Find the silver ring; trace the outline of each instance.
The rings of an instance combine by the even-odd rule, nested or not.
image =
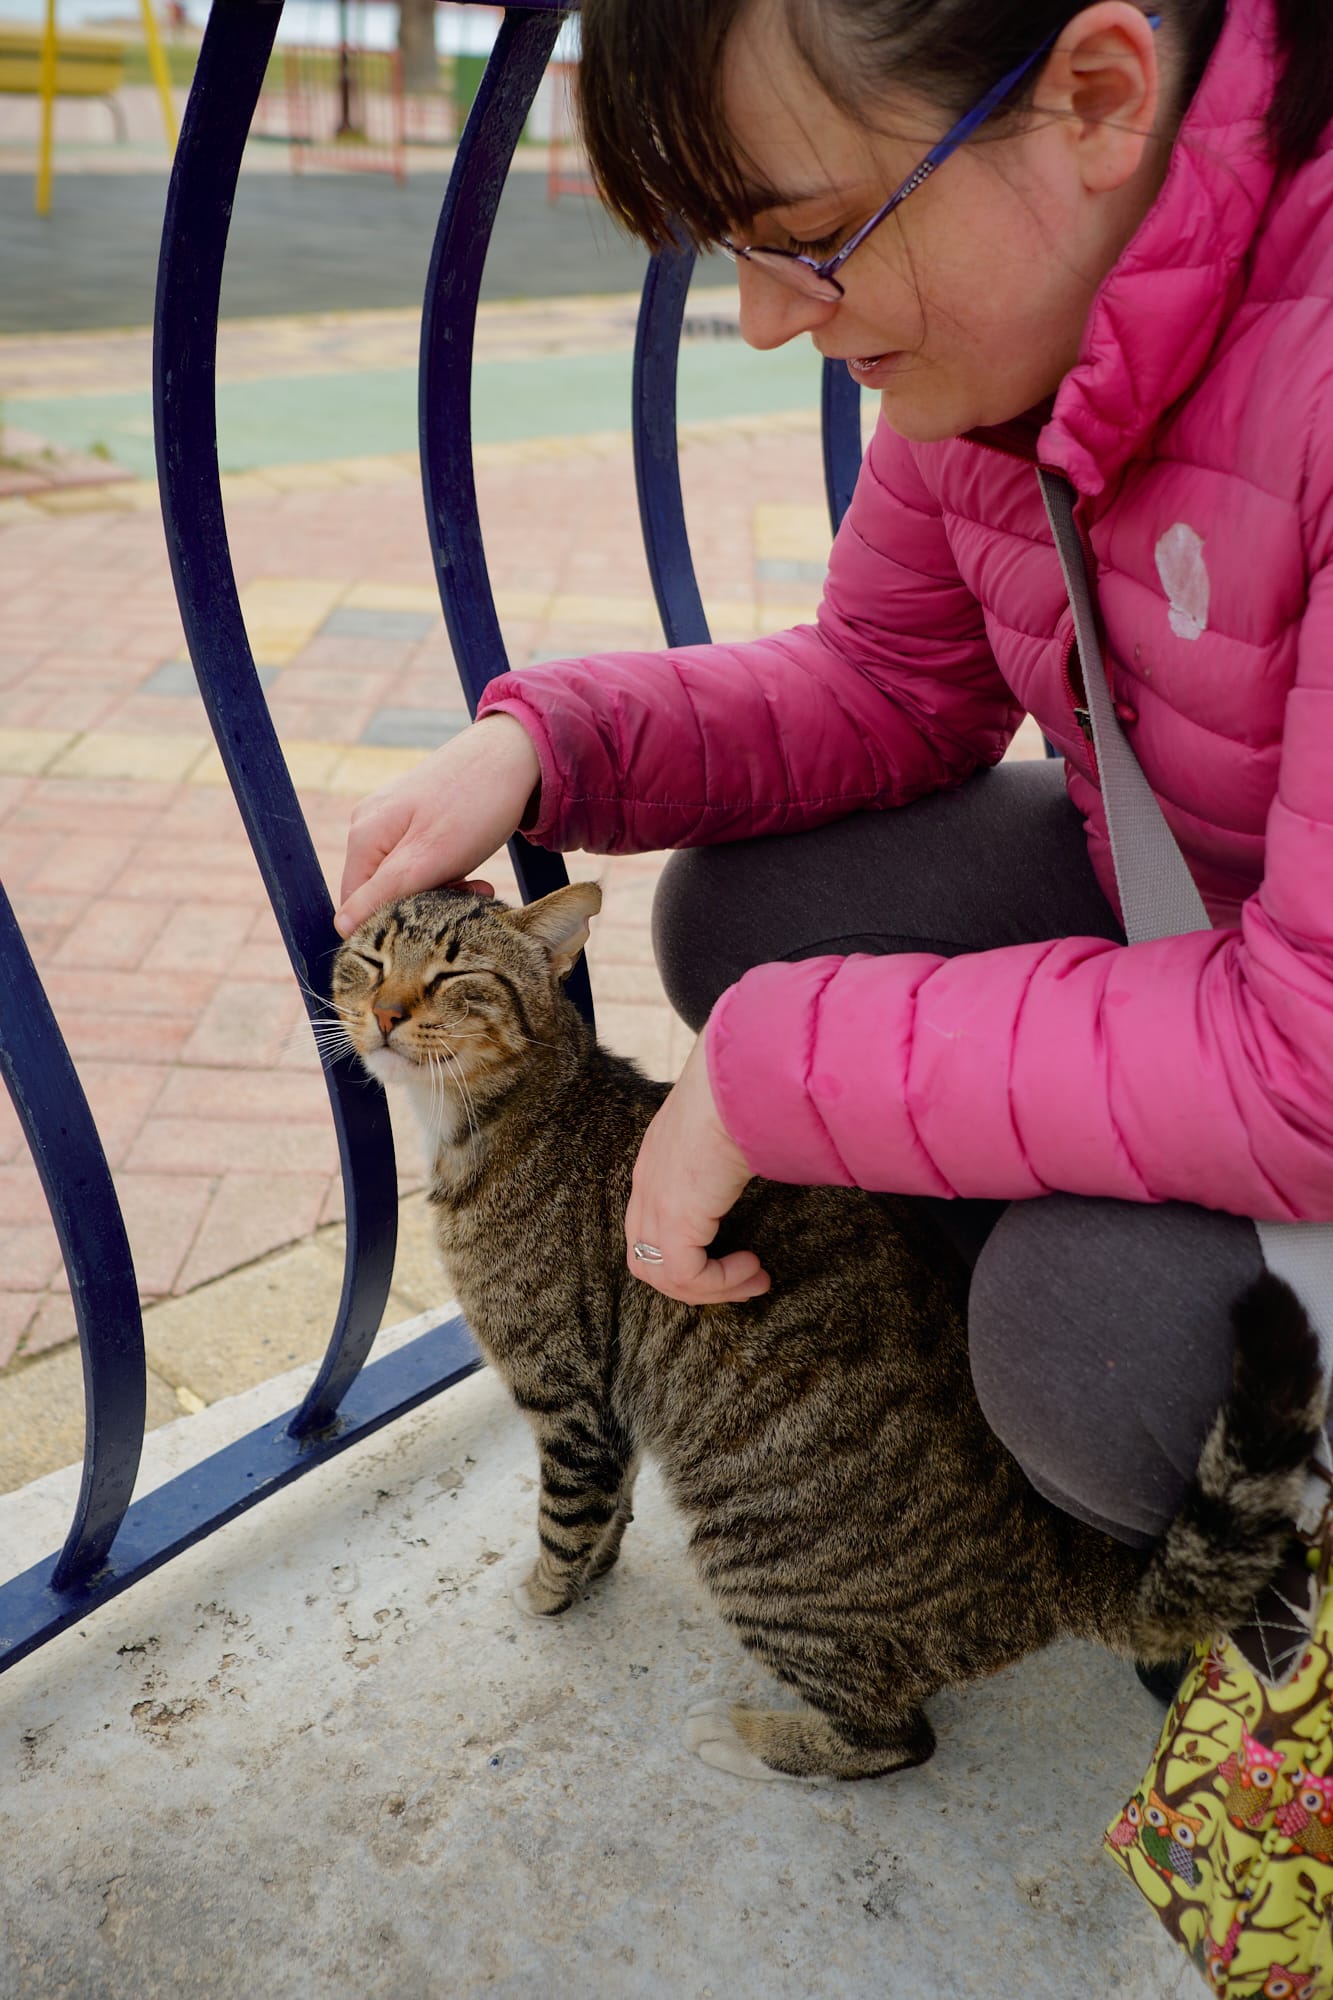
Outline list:
[[[663,1252],[655,1246],[637,1240],[632,1247],[632,1253],[635,1259],[642,1262],[657,1264],[663,1262]]]

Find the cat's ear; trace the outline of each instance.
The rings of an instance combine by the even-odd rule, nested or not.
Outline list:
[[[599,912],[602,902],[601,889],[594,883],[575,883],[560,889],[526,907],[506,912],[506,922],[542,944],[550,956],[553,973],[561,979],[567,977],[588,939],[591,918]]]

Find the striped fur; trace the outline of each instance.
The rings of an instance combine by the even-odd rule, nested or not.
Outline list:
[[[803,1701],[798,1709],[710,1708],[690,1719],[686,1738],[707,1760],[747,1774],[870,1776],[924,1760],[934,1745],[922,1704],[937,1689],[988,1674],[1068,1632],[1147,1658],[1166,1658],[1238,1617],[1279,1560],[1320,1411],[1313,1341],[1295,1299],[1270,1278],[1238,1306],[1236,1391],[1204,1448],[1196,1486],[1162,1544],[1146,1558],[1081,1525],[1041,1500],[984,1422],[971,1384],[965,1333],[965,1275],[911,1203],[849,1190],[751,1183],[720,1232],[719,1248],[752,1247],[775,1279],[769,1295],[741,1305],[688,1308],[635,1281],[624,1268],[623,1220],[638,1143],[667,1088],[599,1048],[560,989],[601,898],[579,884],[521,912],[448,890],[407,898],[367,920],[335,961],[334,1006],[370,1072],[409,1089],[428,1135],[439,1242],[462,1309],[532,1426],[540,1455],[539,1554],[519,1601],[539,1616],[562,1612],[616,1561],[630,1514],[637,1457],[650,1452],[690,1528],[693,1556],[719,1610],[754,1656]]]

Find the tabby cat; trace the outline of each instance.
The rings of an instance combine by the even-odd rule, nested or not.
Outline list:
[[[685,1306],[634,1279],[626,1268],[623,1222],[638,1145],[667,1088],[601,1048],[561,989],[601,902],[596,886],[575,884],[521,910],[459,891],[428,891],[382,908],[337,953],[332,990],[337,1019],[372,1076],[409,1091],[427,1134],[439,1244],[468,1323],[534,1429],[540,1458],[539,1559],[516,1596],[536,1616],[562,1612],[617,1560],[640,1454],[650,1451],[690,1528],[693,1559],[719,1610],[751,1653],[803,1699],[799,1708],[709,1704],[689,1717],[686,1740],[708,1763],[749,1776],[871,1776],[925,1761],[935,1744],[922,1704],[933,1692],[992,1672],[1068,1632],[1146,1659],[1166,1659],[1242,1616],[1281,1558],[1322,1410],[1316,1345],[1294,1295],[1266,1277],[1236,1306],[1236,1382],[1203,1451],[1194,1488],[1162,1542],[1146,1556],[1108,1539],[1044,1502],[985,1424],[971,1383],[965,1332],[965,1275],[909,1202],[845,1189],[749,1183],[715,1246],[755,1250],[774,1280],[769,1294],[745,1303]]]

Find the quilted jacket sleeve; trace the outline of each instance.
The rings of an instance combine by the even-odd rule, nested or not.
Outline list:
[[[1267,1219],[1333,1220],[1333,532],[1326,533],[1297,641],[1296,677],[1286,707],[1278,791],[1267,819],[1264,879],[1235,928],[1128,946],[1075,938],[960,957],[831,958],[756,968],[720,999],[708,1027],[708,1059],[721,1114],[756,1172],[786,1181],[852,1183],[880,1190],[1020,1198],[1057,1189],[1145,1201],[1177,1198]]]
[[[550,848],[621,852],[712,843],[815,826],[859,809],[888,807],[961,782],[980,766],[998,762],[1022,715],[995,667],[978,605],[957,576],[937,506],[923,485],[906,446],[881,424],[835,545],[817,623],[755,641],[557,662],[503,676],[487,689],[480,712],[510,712],[530,731],[542,766],[540,808],[528,836]]]

